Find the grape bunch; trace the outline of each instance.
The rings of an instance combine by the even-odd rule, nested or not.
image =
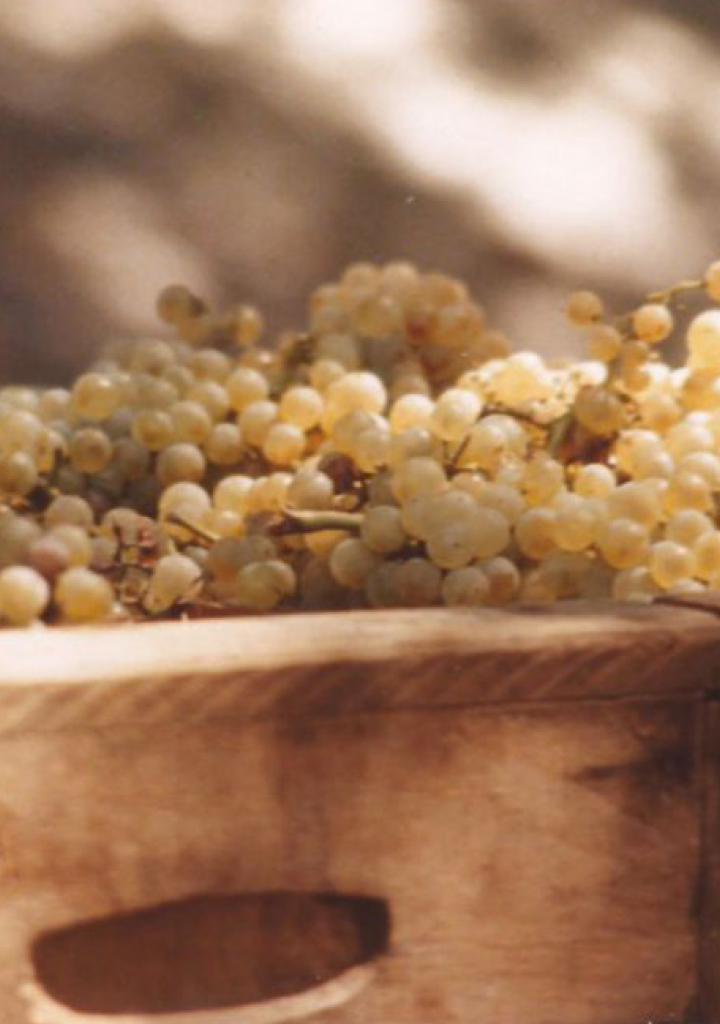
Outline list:
[[[636,309],[612,318],[594,292],[578,291],[568,297],[565,315],[585,335],[587,359],[549,361],[530,351],[513,351],[460,281],[439,273],[423,273],[407,262],[355,264],[310,297],[307,327],[265,344],[263,317],[252,305],[214,312],[184,286],[168,286],[157,299],[168,337],[114,343],[69,389],[0,388],[0,622],[6,625],[140,620],[281,610],[496,605],[580,598],[649,601],[665,591],[676,595],[720,588],[720,307],[720,260],[701,277],[650,295]],[[686,326],[686,364],[673,369],[662,357],[663,341],[678,333],[677,316],[688,296],[706,300]]]

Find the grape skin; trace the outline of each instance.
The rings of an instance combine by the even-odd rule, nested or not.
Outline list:
[[[7,567],[0,572],[0,615],[11,624],[15,626],[24,626],[36,621],[44,610],[49,600],[50,589],[44,577],[33,568],[18,565]]]
[[[720,589],[720,309],[708,307],[692,316],[686,329],[686,365],[674,370],[661,360],[661,342],[678,332],[671,291],[655,294],[622,317],[611,319],[594,291],[576,291],[567,299],[567,318],[585,334],[589,360],[552,364],[528,350],[513,352],[460,281],[398,261],[385,266],[358,263],[311,295],[308,331],[285,332],[275,350],[256,345],[265,325],[259,312],[247,304],[215,313],[181,284],[168,287],[158,297],[158,312],[175,337],[116,343],[68,389],[0,388],[0,611],[6,624],[97,621],[116,617],[119,603],[131,617],[173,615],[178,608],[264,612],[279,608],[504,604],[519,599],[545,602],[580,596],[646,602],[658,594]],[[720,304],[720,261],[713,262],[701,281],[685,285]]]

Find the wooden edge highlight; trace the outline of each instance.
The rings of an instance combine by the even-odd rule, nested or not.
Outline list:
[[[655,599],[654,606],[660,606],[681,607],[703,611],[720,616],[720,592],[713,592],[705,591],[700,593],[693,594],[675,595],[670,594],[661,596]]]
[[[201,721],[225,717],[249,719],[352,714],[431,707],[458,707],[510,703],[700,693],[712,687],[720,669],[720,625],[715,614],[697,608],[568,602],[562,605],[473,610],[403,610],[289,615],[74,629],[8,631],[0,635],[0,733],[29,728],[47,730],[85,725],[100,727],[126,722]]]

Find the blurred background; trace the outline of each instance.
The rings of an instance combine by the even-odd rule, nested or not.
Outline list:
[[[155,293],[166,282],[183,281],[214,302],[249,301],[260,304],[274,330],[302,324],[307,293],[354,260],[403,258],[462,277],[517,346],[557,353],[578,345],[561,320],[562,297],[573,287],[594,287],[621,309],[647,290],[699,273],[720,250],[720,4],[713,0],[307,0],[2,0],[0,15],[0,382],[66,382],[107,339],[159,331],[154,314]]]

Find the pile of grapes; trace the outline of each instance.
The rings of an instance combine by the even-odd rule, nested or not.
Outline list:
[[[565,314],[586,336],[588,359],[546,361],[528,350],[513,353],[460,281],[397,261],[386,265],[356,264],[311,296],[307,330],[282,334],[274,348],[262,346],[262,316],[249,305],[214,314],[184,286],[169,286],[158,298],[158,312],[175,336],[116,344],[69,389],[0,388],[0,622],[11,625],[116,621],[291,609],[496,604],[582,598],[647,601],[659,594],[720,589],[720,309],[707,308],[688,321],[685,366],[672,369],[658,351],[675,330],[678,308],[693,293],[720,304],[720,262],[711,265],[703,278],[651,295],[634,311],[609,319],[597,294],[580,291],[569,296]]]

